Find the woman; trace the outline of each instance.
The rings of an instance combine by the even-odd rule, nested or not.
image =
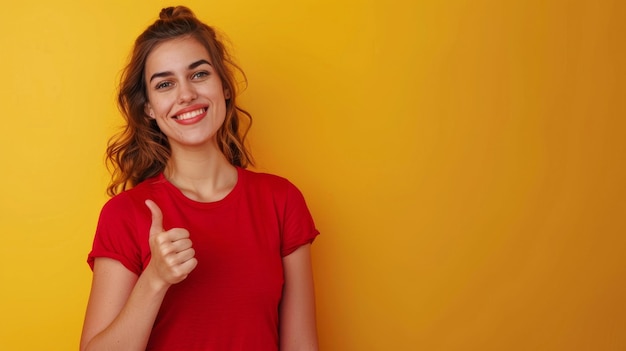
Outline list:
[[[81,350],[317,350],[317,342],[310,244],[318,234],[301,193],[288,181],[280,177],[244,170],[252,160],[244,145],[245,131],[240,130],[241,118],[251,116],[236,105],[236,88],[232,69],[237,69],[211,27],[201,22],[185,7],[162,9],[159,19],[137,38],[131,59],[122,76],[118,102],[127,123],[125,130],[110,142],[107,155],[114,169],[109,192],[113,197],[103,207],[88,262],[93,270],[93,281],[80,343]]]

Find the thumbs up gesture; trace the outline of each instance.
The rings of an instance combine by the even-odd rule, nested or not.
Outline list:
[[[151,253],[151,260],[146,270],[150,269],[154,271],[155,275],[166,285],[176,284],[185,279],[188,275],[197,265],[197,261],[190,237],[189,233],[186,229],[180,228],[173,228],[167,231],[163,229],[163,215],[159,207],[152,200],[146,200],[146,205],[150,210],[152,215],[152,219],[149,236],[149,242]]]

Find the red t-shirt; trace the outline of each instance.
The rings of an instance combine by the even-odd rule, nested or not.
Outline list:
[[[190,200],[161,175],[147,180],[133,188],[110,199],[102,209],[91,252],[87,261],[93,269],[94,258],[105,257],[116,259],[135,274],[140,275],[151,259],[148,238],[152,215],[143,201],[150,198],[162,209],[164,230],[179,227],[189,230],[198,265],[185,280],[170,287],[161,306],[152,331],[147,350],[256,350],[278,350],[278,309],[282,294],[283,280],[282,258],[302,245],[312,242],[318,234],[301,192],[287,180],[274,175],[252,172],[238,167],[238,181],[232,191],[223,199],[217,202],[203,203]]]

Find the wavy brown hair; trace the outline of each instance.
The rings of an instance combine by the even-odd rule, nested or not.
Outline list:
[[[111,173],[111,181],[106,192],[111,196],[135,186],[144,180],[162,173],[172,153],[167,138],[157,125],[155,120],[146,115],[145,108],[147,97],[145,78],[145,63],[150,52],[159,44],[165,41],[186,36],[194,38],[207,49],[214,69],[221,79],[224,90],[230,92],[230,98],[226,100],[226,114],[224,122],[217,132],[216,136],[219,147],[231,164],[242,167],[252,164],[252,157],[244,142],[252,120],[251,115],[236,104],[237,88],[234,71],[240,72],[245,83],[246,78],[244,73],[236,64],[213,28],[198,20],[190,9],[182,6],[163,8],[158,19],[137,38],[128,64],[123,71],[119,85],[118,106],[126,122],[122,131],[114,136],[109,141],[106,154],[107,166]]]

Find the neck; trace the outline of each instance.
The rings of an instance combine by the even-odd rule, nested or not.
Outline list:
[[[235,167],[231,165],[222,152],[216,146],[195,149],[172,147],[172,154],[164,172],[165,177],[184,194],[189,198],[196,201],[205,202],[214,202],[222,199],[230,192],[237,182],[237,171]]]

